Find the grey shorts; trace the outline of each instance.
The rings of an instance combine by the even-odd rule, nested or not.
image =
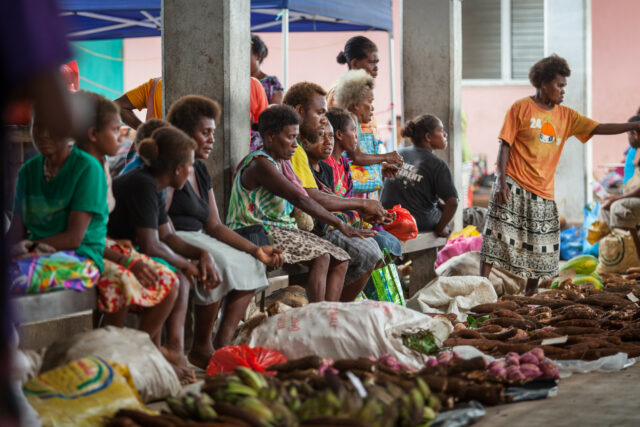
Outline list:
[[[333,244],[345,250],[351,258],[346,275],[345,280],[346,285],[350,284],[361,277],[361,276],[374,267],[377,262],[382,258],[382,253],[376,241],[372,238],[360,239],[362,238],[349,238],[337,230],[333,230],[322,237]]]

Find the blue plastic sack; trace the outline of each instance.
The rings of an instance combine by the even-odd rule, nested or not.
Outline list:
[[[596,200],[584,206],[583,212],[584,210],[584,220],[582,228],[583,239],[582,244],[582,254],[592,255],[598,258],[599,245],[598,241],[594,246],[588,242],[586,238],[586,232],[591,226],[593,222],[597,220],[599,210],[600,206]]]
[[[566,230],[565,230],[560,233],[560,258],[563,260],[569,260],[574,257],[581,255],[583,248],[583,241],[585,237],[582,227],[572,227]]]

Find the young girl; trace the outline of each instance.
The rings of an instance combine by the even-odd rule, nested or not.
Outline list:
[[[97,284],[99,292],[98,308],[106,314],[105,323],[122,327],[129,307],[134,305],[143,309],[139,328],[148,333],[154,342],[159,346],[162,327],[173,307],[178,294],[178,277],[167,267],[136,251],[129,242],[117,242],[107,238],[104,254],[104,269]],[[106,163],[106,156],[112,156],[117,153],[119,145],[117,138],[120,125],[120,118],[117,106],[100,95],[83,91],[73,94],[73,102],[85,115],[78,121],[81,125],[74,136],[76,146],[94,157],[104,168],[108,186],[107,199],[110,212],[115,208],[115,202],[111,189],[111,178]]]
[[[406,123],[402,136],[412,139],[413,147],[401,149],[400,153],[404,159],[404,164],[395,178],[387,179],[382,192],[381,201],[385,208],[391,208],[395,205],[400,204],[407,209],[415,218],[420,231],[432,231],[441,236],[449,236],[448,225],[456,211],[458,203],[458,197],[451,172],[446,163],[433,154],[434,150],[445,149],[447,144],[447,135],[440,120],[432,115],[422,115]]]
[[[14,213],[9,232],[9,241],[20,242],[13,249],[14,255],[20,254],[10,266],[11,291],[15,293],[36,293],[62,289],[84,290],[93,286],[104,267],[103,256],[108,212],[107,203],[107,185],[102,166],[96,159],[78,148],[71,146],[67,138],[54,138],[36,114],[32,124],[32,135],[35,146],[40,154],[26,162],[19,171],[14,205]]]

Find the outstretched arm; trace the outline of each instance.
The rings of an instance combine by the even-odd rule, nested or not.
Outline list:
[[[626,123],[601,123],[593,130],[592,135],[611,135],[624,133],[633,130],[640,130],[640,122],[628,122]]]

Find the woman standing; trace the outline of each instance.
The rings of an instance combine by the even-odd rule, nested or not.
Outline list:
[[[528,279],[525,294],[530,295],[536,292],[539,279],[556,276],[558,271],[560,240],[560,227],[556,205],[554,201],[554,176],[565,142],[572,135],[585,144],[593,135],[618,134],[640,128],[640,122],[609,124],[600,124],[561,104],[563,100],[567,79],[570,75],[570,69],[566,60],[554,54],[539,61],[530,69],[529,80],[536,90],[534,95],[516,101],[508,111],[499,137],[500,147],[498,156],[496,178],[491,195],[487,225],[484,234],[481,256],[481,275],[488,278],[494,264],[514,274]]]
[[[167,118],[170,123],[196,140],[195,161],[184,186],[180,189],[168,188],[166,194],[168,212],[178,235],[185,241],[210,253],[222,276],[222,284],[209,292],[195,292],[195,323],[203,326],[197,332],[203,335],[202,341],[210,340],[214,323],[223,297],[226,301],[212,347],[202,354],[189,354],[190,363],[205,369],[214,350],[230,344],[239,322],[244,316],[251,298],[255,292],[268,286],[265,265],[282,266],[282,253],[271,246],[257,246],[231,230],[220,220],[209,174],[203,161],[208,158],[213,147],[215,127],[221,112],[220,106],[215,102],[202,96],[190,95],[179,99],[170,107]]]
[[[283,97],[283,87],[278,78],[274,75],[268,75],[261,70],[260,66],[268,54],[268,48],[260,37],[256,35],[251,35],[251,55],[250,59],[251,63],[251,76],[259,80],[265,90],[269,105],[270,104],[281,104]]]

